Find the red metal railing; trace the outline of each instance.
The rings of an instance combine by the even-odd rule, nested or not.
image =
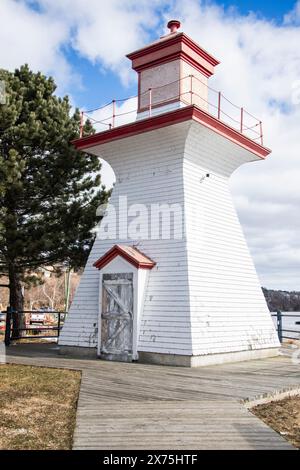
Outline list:
[[[209,86],[203,81],[193,75],[189,75],[180,79],[158,87],[150,88],[138,96],[134,96],[123,99],[114,100],[101,107],[86,111],[81,111],[80,128],[80,137],[83,137],[84,123],[86,119],[90,120],[97,131],[107,130],[134,121],[138,112],[138,119],[145,119],[157,114],[170,111],[170,103],[179,102],[181,107],[188,106],[192,104],[196,105],[204,110],[219,120],[227,124],[253,140],[258,142],[263,146],[263,132],[262,121],[251,114],[242,107],[237,106],[225,97],[221,92],[214,89]],[[169,87],[169,89],[175,88],[178,83],[178,91],[170,95],[167,90],[162,100],[158,98],[163,88]],[[202,90],[201,96],[196,90]],[[181,90],[185,87],[185,91]]]

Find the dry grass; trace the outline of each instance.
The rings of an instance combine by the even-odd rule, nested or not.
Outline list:
[[[278,401],[274,401],[256,406],[251,409],[252,412],[269,426],[284,437],[292,444],[296,447],[300,448],[300,396],[296,396],[294,397],[286,398]]]
[[[0,449],[40,450],[45,449],[71,449],[75,420],[77,402],[81,377],[81,373],[76,371],[18,365],[6,365],[0,365]]]

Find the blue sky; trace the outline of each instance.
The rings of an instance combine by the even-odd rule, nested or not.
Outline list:
[[[104,42],[109,41],[119,33],[113,30],[114,16],[120,15],[118,0],[94,0],[90,2],[88,9],[84,0],[12,0],[2,0],[1,10],[6,5],[14,10],[16,4],[23,8],[25,20],[25,10],[33,12],[33,25],[39,18],[45,20],[45,25],[54,18],[58,29],[64,26],[68,32],[65,40],[59,40],[53,47],[69,69],[69,80],[63,80],[51,65],[45,72],[54,75],[59,85],[58,90],[59,94],[70,94],[75,105],[83,109],[90,109],[108,102],[113,98],[130,96],[136,93],[135,73],[130,70],[130,61],[123,60],[122,67],[126,69],[127,79],[121,74],[117,72],[118,66],[117,60],[113,67],[102,61],[96,51],[89,51],[87,47],[82,47],[75,38],[78,30],[84,23],[84,15],[93,15],[92,10],[96,7],[96,16],[99,20],[98,25],[101,29],[101,18],[111,24],[109,30],[111,37],[107,37]],[[137,1],[126,0],[121,3],[128,4],[126,15],[128,19],[128,12],[137,10],[137,17],[131,25],[136,28],[135,36],[130,42],[134,43],[134,49],[160,36],[165,31],[163,26],[176,11],[176,17],[182,20],[182,30],[189,33],[184,20],[181,16],[183,2],[172,0]],[[198,0],[187,0],[185,4],[193,3],[204,9],[217,6],[224,12],[225,17],[232,18],[244,18],[254,14],[256,19],[261,19],[279,25],[283,23],[284,16],[293,9],[296,4],[295,0],[274,1]],[[142,18],[143,7],[147,16],[147,7],[149,12],[155,19],[150,20],[148,25],[146,19]],[[141,27],[148,32],[138,40],[138,34]],[[107,9],[107,3],[116,4],[114,8]],[[30,64],[30,48],[28,59],[25,54],[24,60]],[[101,44],[100,39],[98,46],[106,48],[108,44]],[[76,17],[76,4],[81,6]],[[97,38],[93,36],[90,41],[91,46]],[[88,41],[88,28],[86,28],[86,41]],[[74,9],[74,16],[70,11],[70,7]],[[86,22],[93,22],[90,16]],[[130,48],[122,54],[131,52]],[[21,65],[15,61],[14,66]],[[150,4],[154,4],[153,8],[149,8]],[[20,20],[23,14],[19,14]],[[138,7],[140,3],[140,12]]]
[[[126,87],[117,75],[108,70],[101,70],[98,64],[94,64],[89,60],[83,57],[79,54],[71,47],[66,47],[65,52],[66,56],[77,73],[81,75],[82,79],[82,86],[72,90],[72,95],[75,99],[78,106],[87,109],[91,109],[98,105],[108,102],[115,97],[121,97],[130,96],[136,93],[136,83],[131,82]],[[206,3],[218,4],[227,11],[235,10],[238,15],[247,15],[254,13],[257,17],[281,24],[285,14],[291,10],[295,4],[295,0],[273,1],[261,1],[257,0],[253,1],[248,0],[242,1],[229,0],[217,1]],[[155,30],[150,32],[150,39],[155,40],[158,36]],[[165,8],[158,7],[157,11],[161,13]],[[134,77],[134,71],[131,76]]]
[[[226,8],[234,6],[241,14],[247,14],[250,12],[255,12],[256,14],[266,18],[281,22],[286,12],[292,9],[295,3],[295,0],[279,0],[275,1],[269,0],[264,1],[258,0],[253,1],[249,0],[243,0],[239,1],[231,0],[225,0],[223,1],[217,1],[220,5],[224,5]]]
[[[171,17],[182,21],[182,30],[221,61],[209,83],[215,88],[222,91],[229,99],[262,119],[264,126],[265,144],[273,150],[266,162],[242,166],[231,178],[231,186],[235,204],[263,286],[300,290],[300,217],[298,217],[300,204],[300,158],[299,135],[300,109],[300,0],[269,1],[203,0],[40,0],[0,0],[0,67],[11,70],[27,62],[32,69],[54,77],[58,85],[57,93],[70,95],[73,105],[85,109],[98,107],[116,98],[123,98],[137,93],[136,75],[125,55],[166,33],[166,23]],[[103,181],[109,186],[112,181],[112,172],[104,164],[102,172]]]

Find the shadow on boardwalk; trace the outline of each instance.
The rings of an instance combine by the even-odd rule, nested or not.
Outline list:
[[[268,395],[275,395],[283,391],[300,388],[300,365],[294,365],[289,357],[281,357],[230,364],[189,369],[185,368],[150,365],[109,362],[94,359],[67,358],[58,354],[58,346],[51,344],[28,344],[9,347],[7,353],[7,362],[82,370],[82,381],[77,413],[77,418],[73,449],[257,449],[292,449],[291,445],[247,410],[242,401],[255,399]]]

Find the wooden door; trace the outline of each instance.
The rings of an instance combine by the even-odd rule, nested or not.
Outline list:
[[[133,273],[117,273],[115,274],[103,274],[102,279],[102,306],[101,329],[101,356],[107,359],[114,360],[131,360],[132,356],[133,336]]]

